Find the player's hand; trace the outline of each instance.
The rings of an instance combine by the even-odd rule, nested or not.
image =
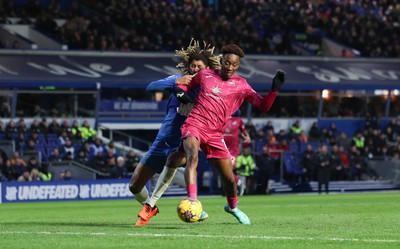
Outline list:
[[[192,75],[185,75],[180,78],[177,78],[175,81],[176,84],[183,85],[188,85],[191,81],[193,77]]]
[[[249,134],[245,133],[247,134],[241,133],[241,135],[243,139],[243,143],[245,144],[249,144],[251,142],[251,138],[250,138]]]
[[[280,91],[281,87],[284,83],[286,79],[286,73],[284,71],[280,70],[278,70],[275,75],[272,81],[272,85],[271,90],[274,91]]]
[[[193,103],[194,101],[192,97],[186,92],[182,89],[178,87],[175,87],[173,90],[173,92],[176,97],[181,103],[185,104],[189,103]]]
[[[192,103],[184,104],[182,102],[178,108],[178,113],[183,116],[188,116],[191,111],[193,108],[194,104]]]

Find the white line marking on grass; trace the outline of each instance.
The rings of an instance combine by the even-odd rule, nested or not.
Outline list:
[[[118,234],[114,233],[98,232],[58,232],[42,231],[38,232],[20,231],[0,231],[0,234],[24,234],[47,235],[79,235],[102,236],[121,236],[144,237],[174,237],[181,238],[188,237],[217,239],[221,238],[232,239],[250,239],[273,240],[289,240],[312,241],[330,241],[353,242],[376,243],[400,243],[400,240],[392,239],[369,239],[347,238],[324,238],[302,237],[276,236],[246,236],[218,235],[196,234],[165,234],[153,233],[155,234],[147,233],[134,233]]]

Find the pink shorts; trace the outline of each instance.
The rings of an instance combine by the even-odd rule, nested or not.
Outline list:
[[[200,144],[201,151],[205,154],[207,159],[211,158],[226,159],[231,158],[231,155],[228,150],[223,137],[223,133],[217,132],[201,131],[199,128],[192,125],[188,125],[184,123],[181,128],[182,137],[181,139],[191,136],[193,136],[197,138]]]

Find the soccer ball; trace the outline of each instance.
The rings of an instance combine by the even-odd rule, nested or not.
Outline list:
[[[202,211],[203,211],[202,204],[197,200],[189,198],[187,198],[182,200],[179,204],[177,208],[177,213],[179,218],[183,221],[188,223],[192,223],[197,221],[200,219]]]

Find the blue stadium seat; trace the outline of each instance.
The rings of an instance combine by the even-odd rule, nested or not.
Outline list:
[[[300,175],[304,174],[303,169],[302,171],[301,166],[298,158],[298,154],[295,154],[295,155],[294,159],[292,156],[292,152],[288,151],[287,151],[283,153],[283,162],[287,173],[291,174]]]
[[[73,145],[75,152],[76,155],[79,151],[80,150],[82,149],[83,145],[83,143],[82,142],[78,142]]]
[[[43,134],[41,133],[38,134],[38,138],[42,143],[46,144],[46,140]]]
[[[289,144],[289,150],[292,152],[296,152],[296,154],[299,150],[299,146],[297,142],[293,141],[292,140]]]
[[[261,153],[262,152],[262,148],[263,148],[265,144],[264,141],[260,140],[258,141],[256,141],[256,151],[257,153]]]
[[[53,140],[58,140],[58,139],[57,135],[53,133],[49,133],[48,136],[48,140],[52,139]]]
[[[59,148],[59,145],[55,144],[51,144],[49,143],[47,147],[47,155],[50,157],[52,155],[53,151],[55,148]]]

